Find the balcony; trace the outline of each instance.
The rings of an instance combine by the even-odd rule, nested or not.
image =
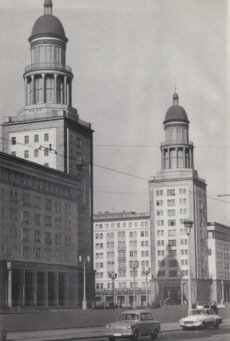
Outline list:
[[[62,71],[70,73],[72,73],[72,68],[66,65],[64,65],[56,63],[47,63],[43,62],[45,63],[35,63],[30,65],[26,67],[25,68],[25,73],[26,73],[37,70],[53,70]]]
[[[180,146],[193,146],[193,142],[189,141],[181,140],[169,140],[165,141],[161,143],[161,147],[174,145],[177,146],[175,145]]]

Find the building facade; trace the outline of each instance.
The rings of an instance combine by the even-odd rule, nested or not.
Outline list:
[[[124,212],[120,213],[99,213],[94,215],[94,267],[96,271],[96,300],[97,304],[105,305],[113,303],[124,306],[133,306],[135,296],[135,304],[139,306],[149,303],[149,285],[151,261],[150,254],[150,236],[149,213]],[[114,280],[110,277],[116,277]]]
[[[199,178],[197,172],[194,168],[194,161],[193,154],[194,150],[193,143],[189,141],[189,123],[187,115],[184,109],[179,104],[179,97],[176,92],[173,96],[173,104],[166,112],[164,123],[164,127],[166,139],[161,145],[161,156],[162,161],[161,168],[156,177],[149,181],[150,201],[151,256],[151,270],[153,278],[151,292],[151,299],[156,302],[168,300],[174,303],[182,302],[188,299],[188,273],[189,259],[191,264],[192,294],[192,302],[206,301],[209,300],[206,280],[208,279],[207,233],[207,214],[206,191],[206,184],[204,180]],[[184,224],[185,220],[193,221],[193,226],[190,237],[188,238]]]
[[[1,167],[0,165],[1,228],[0,238],[1,242],[0,252],[1,274],[1,306],[11,307],[36,306],[78,306],[81,302],[83,294],[83,266],[78,257],[81,252],[79,237],[81,230],[81,212],[80,208],[82,199],[81,192],[81,179],[22,159],[13,157],[5,153],[0,153]],[[89,263],[87,266],[88,300],[93,301],[94,291],[90,284],[94,279],[94,274]]]
[[[73,230],[78,229],[77,255],[81,255],[83,258],[90,257],[90,262],[86,265],[93,273],[93,132],[90,124],[80,119],[77,110],[72,107],[72,82],[73,76],[72,69],[66,65],[66,45],[68,41],[62,23],[53,13],[53,7],[52,0],[44,0],[44,13],[35,22],[29,39],[31,56],[31,64],[26,67],[23,75],[25,86],[25,106],[19,111],[16,116],[4,117],[3,130],[3,152],[14,156],[16,165],[19,158],[39,164],[53,171],[57,170],[77,179],[79,195],[81,199],[75,208],[78,215],[77,220],[71,222]],[[91,291],[94,290],[94,283],[92,282]]]
[[[220,224],[215,222],[209,222],[208,225],[208,252],[209,272],[209,276],[212,281],[212,286],[211,297],[213,301],[220,302],[230,301],[230,227],[225,225]]]

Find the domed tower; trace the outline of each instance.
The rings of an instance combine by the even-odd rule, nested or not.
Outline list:
[[[206,244],[207,232],[207,217],[206,184],[204,180],[199,178],[197,172],[194,168],[193,153],[194,148],[193,143],[189,141],[189,122],[187,114],[183,107],[179,105],[179,95],[175,92],[173,96],[173,105],[167,110],[164,121],[165,139],[160,148],[162,157],[161,168],[149,183],[150,203],[151,265],[151,270],[154,280],[152,283],[151,300],[157,304],[161,301],[162,302],[170,297],[172,302],[178,303],[188,299],[188,281],[189,259],[194,290],[192,301],[198,302],[205,298],[205,300],[209,301],[207,287],[210,283],[206,281],[208,274],[208,261]],[[189,239],[188,238],[184,224],[185,219],[193,222],[193,227]],[[182,293],[181,288],[182,278],[184,284]]]
[[[66,56],[65,57],[67,40],[62,24],[58,18],[52,14],[52,9],[53,5],[51,0],[45,0],[44,5],[44,14],[38,18],[34,24],[31,35],[29,38],[31,54],[31,64],[25,68],[24,78],[25,82],[25,105],[28,106],[44,103],[51,104],[55,104],[72,105],[72,80],[73,76],[71,68],[65,64]]]
[[[186,112],[183,107],[179,106],[179,95],[175,92],[173,96],[173,104],[167,111],[165,116],[164,125],[166,140],[161,144],[162,162],[162,169],[190,168],[191,170],[193,167],[193,146],[192,142],[189,142],[189,123]]]

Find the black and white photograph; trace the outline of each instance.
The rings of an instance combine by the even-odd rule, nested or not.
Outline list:
[[[230,47],[230,0],[0,0],[0,276],[0,341],[122,340],[141,341],[155,339],[170,341],[209,340],[227,341],[230,337],[230,129],[230,73],[229,69]]]

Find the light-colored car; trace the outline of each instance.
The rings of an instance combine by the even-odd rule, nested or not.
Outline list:
[[[187,317],[183,318],[179,321],[179,325],[184,329],[194,328],[198,328],[203,329],[208,326],[212,326],[217,329],[222,322],[222,318],[215,313],[212,309],[208,308],[200,308],[198,309],[193,309]]]
[[[137,341],[139,336],[151,336],[152,339],[155,339],[160,331],[160,321],[154,321],[152,314],[147,310],[128,310],[121,313],[118,318],[117,322],[110,323],[106,325],[106,334],[108,337],[109,341],[113,341],[118,338],[128,338],[132,341]]]

